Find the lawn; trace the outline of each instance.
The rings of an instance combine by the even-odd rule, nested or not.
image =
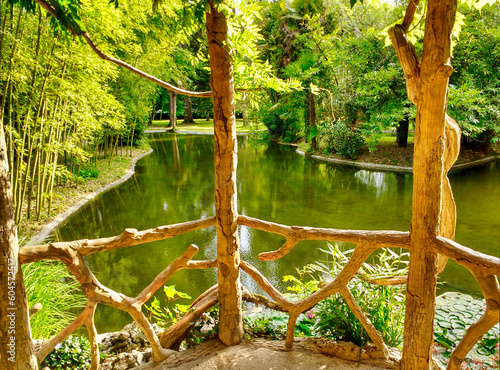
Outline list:
[[[208,121],[204,119],[195,119],[196,124],[183,124],[178,121],[177,130],[178,131],[207,132],[213,132],[213,120],[211,119]],[[242,119],[236,119],[236,128],[238,133],[248,133],[257,131],[266,130],[266,127],[262,124],[251,123],[244,127]],[[153,121],[153,124],[151,128],[159,128],[168,127],[169,121],[167,120]]]

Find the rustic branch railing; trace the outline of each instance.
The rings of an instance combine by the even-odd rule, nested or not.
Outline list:
[[[142,231],[127,229],[121,234],[114,237],[66,242],[60,242],[21,248],[20,253],[21,263],[27,263],[47,259],[61,260],[80,283],[88,299],[85,309],[69,326],[46,342],[37,351],[37,359],[40,364],[56,345],[84,324],[87,328],[91,344],[92,362],[91,369],[97,369],[99,364],[98,336],[94,323],[94,314],[97,303],[103,303],[129,313],[144,332],[153,350],[153,361],[160,361],[175,352],[169,348],[177,348],[191,326],[191,322],[219,300],[217,286],[210,288],[197,299],[185,318],[179,321],[178,325],[171,326],[159,339],[142,311],[142,307],[163,284],[177,271],[184,269],[218,268],[218,260],[191,261],[198,249],[195,245],[189,246],[184,253],[172,262],[135,298],[127,297],[108,288],[100,283],[83,260],[84,255],[166,239],[181,234],[215,225],[215,218],[206,218],[200,220],[159,227]],[[289,313],[289,317],[285,344],[287,349],[292,349],[296,321],[299,315],[335,293],[342,294],[353,313],[363,326],[384,358],[388,358],[389,350],[379,334],[353,297],[347,285],[370,254],[381,247],[410,249],[410,237],[409,232],[349,230],[288,226],[239,215],[237,224],[285,236],[287,242],[277,251],[261,253],[258,258],[264,261],[278,259],[288,254],[300,240],[310,240],[341,241],[356,244],[353,254],[337,277],[309,296],[298,301],[289,301],[254,267],[243,260],[238,266],[251,277],[273,299],[267,305]],[[444,237],[437,237],[433,243],[434,250],[464,266],[471,271],[479,283],[487,303],[484,315],[469,329],[452,354],[448,369],[459,369],[465,357],[479,339],[499,321],[500,303],[500,289],[496,276],[500,276],[500,259],[474,251]],[[243,297],[251,301],[256,297],[244,289]]]

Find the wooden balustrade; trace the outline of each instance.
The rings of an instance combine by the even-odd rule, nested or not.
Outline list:
[[[142,307],[163,284],[177,271],[184,269],[218,268],[218,260],[192,261],[193,257],[199,248],[194,245],[189,246],[183,254],[173,261],[134,299],[107,288],[98,281],[82,258],[90,254],[169,238],[191,231],[215,225],[215,218],[205,218],[200,220],[159,227],[142,231],[127,229],[121,234],[113,237],[90,240],[50,243],[43,245],[20,248],[20,257],[22,264],[46,259],[61,260],[74,275],[81,285],[88,299],[85,309],[69,326],[43,344],[37,351],[37,359],[40,364],[56,345],[84,324],[87,328],[91,344],[92,362],[91,369],[97,369],[99,364],[98,336],[94,322],[95,309],[98,303],[103,303],[129,313],[144,332],[153,350],[153,361],[160,361],[175,352],[170,349],[178,347],[196,319],[219,300],[217,286],[211,287],[193,303],[192,308],[179,323],[170,327],[159,339],[142,311]],[[244,261],[239,262],[239,268],[244,271],[270,296],[271,300],[259,299],[243,288],[242,298],[290,313],[285,344],[288,349],[292,348],[296,321],[299,315],[315,306],[319,302],[336,293],[342,294],[353,313],[366,330],[376,347],[387,359],[389,355],[389,350],[382,338],[355,300],[348,288],[349,282],[370,254],[380,248],[411,248],[409,232],[350,230],[289,226],[240,215],[237,220],[240,225],[286,236],[286,243],[276,251],[261,253],[258,258],[265,261],[278,259],[288,254],[300,240],[341,241],[356,244],[353,254],[337,277],[306,298],[296,301],[287,300],[255,267]],[[471,271],[479,283],[487,303],[484,315],[471,326],[452,354],[448,369],[459,369],[466,355],[478,340],[499,321],[500,303],[500,289],[496,276],[500,276],[500,259],[472,250],[444,237],[439,236],[434,239],[432,246],[435,252],[454,260]],[[399,278],[398,283],[405,282]]]

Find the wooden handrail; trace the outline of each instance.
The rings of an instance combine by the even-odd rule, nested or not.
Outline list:
[[[100,283],[83,260],[84,255],[161,240],[191,231],[211,227],[216,223],[213,217],[139,231],[127,228],[122,234],[107,238],[52,243],[30,247],[23,247],[20,251],[21,263],[27,263],[47,259],[59,260],[65,263],[81,285],[88,299],[87,306],[74,322],[41,346],[36,354],[39,364],[57,344],[81,326],[86,324],[91,342],[92,356],[92,369],[97,369],[99,363],[98,336],[94,324],[95,307],[98,301],[129,313],[144,331],[153,349],[154,361],[159,361],[175,352],[161,347],[160,342],[141,310],[142,305],[179,269],[201,269],[218,267],[218,260],[206,260],[196,261],[191,259],[199,248],[192,245],[178,258],[169,265],[136,297],[132,298],[113,291]],[[300,240],[317,240],[340,241],[356,244],[353,254],[337,277],[306,298],[296,301],[287,300],[255,267],[244,261],[240,262],[239,267],[249,275],[274,301],[270,301],[270,306],[274,305],[289,313],[286,343],[287,348],[291,348],[293,344],[295,323],[300,313],[307,311],[323,300],[336,293],[341,293],[357,318],[366,330],[378,349],[387,357],[389,352],[386,346],[368,318],[353,299],[347,285],[371,253],[382,247],[410,249],[410,236],[408,232],[393,231],[346,230],[338,229],[289,226],[240,215],[237,220],[239,225],[245,226],[285,236],[287,240],[281,248],[275,251],[260,253],[260,260],[271,260],[280,258],[289,253]],[[471,271],[480,285],[487,302],[486,312],[468,331],[451,356],[449,369],[458,369],[465,356],[473,346],[498,320],[498,313],[500,309],[500,289],[495,276],[500,276],[500,258],[475,251],[446,238],[439,236],[433,242],[434,251],[454,260]],[[186,334],[169,331],[169,342],[178,343],[174,336]]]

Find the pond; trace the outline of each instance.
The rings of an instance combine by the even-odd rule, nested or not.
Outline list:
[[[323,227],[344,229],[391,230],[408,231],[411,217],[412,174],[370,171],[352,167],[321,162],[298,155],[292,146],[259,143],[244,137],[238,137],[239,147],[238,180],[238,210],[240,214],[289,225]],[[131,227],[140,230],[212,216],[215,212],[213,190],[213,135],[152,134],[150,138],[154,152],[137,163],[136,173],[131,179],[101,195],[81,208],[55,231],[54,238],[58,240],[69,240],[105,237],[120,234],[125,228]],[[215,226],[162,241],[90,255],[87,260],[92,270],[101,282],[110,288],[134,297],[167,265],[192,243],[201,247],[194,259],[216,259],[216,235]],[[500,162],[496,161],[476,168],[453,172],[450,177],[457,204],[458,220],[456,240],[463,245],[496,256],[500,255]],[[282,276],[296,273],[296,269],[313,262],[324,260],[326,255],[319,249],[327,247],[325,242],[313,241],[301,241],[290,254],[278,261],[262,262],[256,257],[260,252],[278,249],[285,238],[240,226],[241,258],[256,266],[281,292],[287,291]],[[215,269],[202,270],[184,270],[175,274],[167,283],[189,294],[194,298],[216,282],[217,276]],[[480,295],[480,289],[471,274],[464,268],[451,261],[440,277],[440,290],[458,290]],[[100,304],[96,314],[96,323],[99,332],[119,330],[131,320],[128,314]],[[242,283],[254,291],[259,291],[252,279],[242,272]]]

